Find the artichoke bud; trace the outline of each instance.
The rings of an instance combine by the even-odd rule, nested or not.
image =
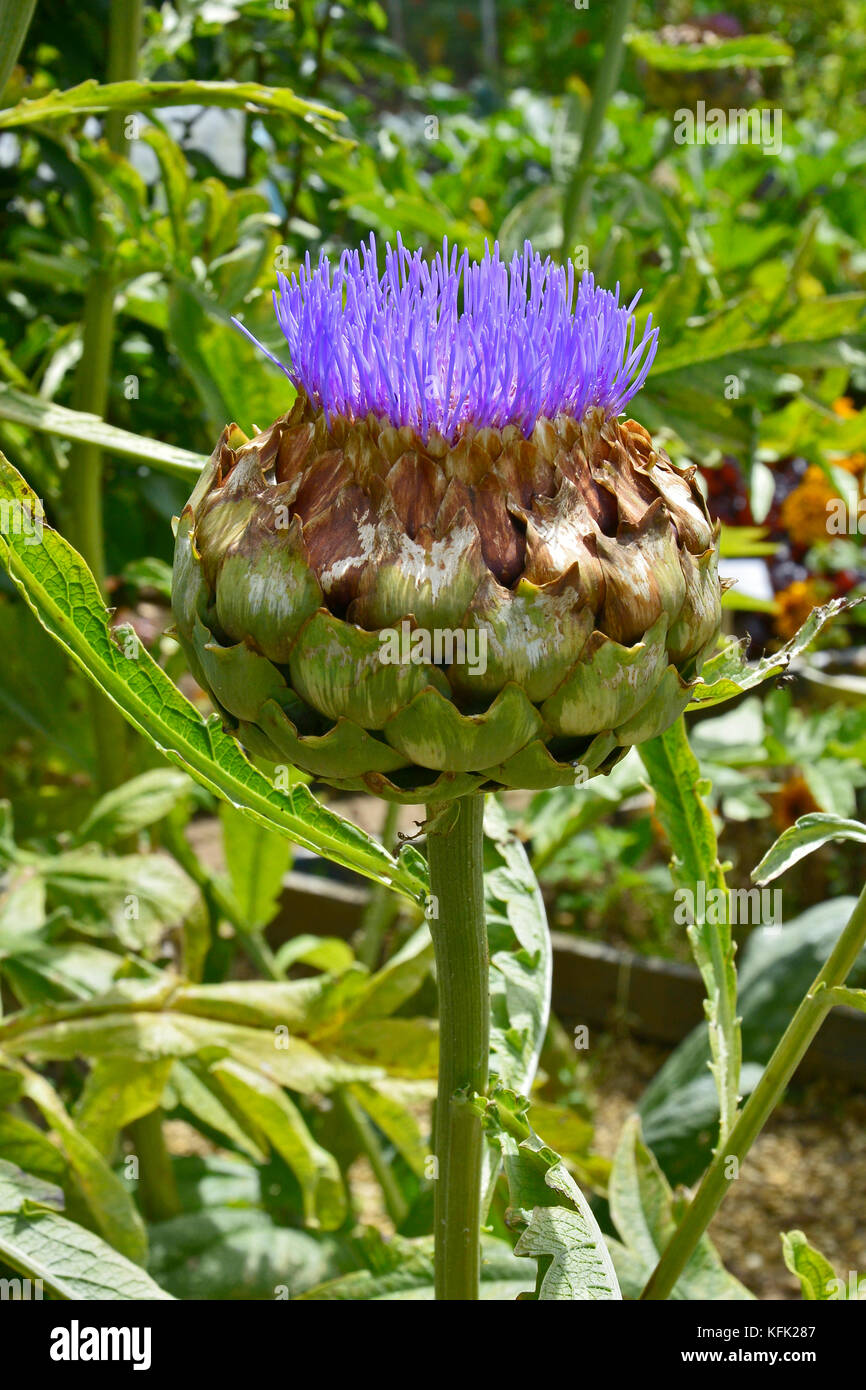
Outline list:
[[[178,524],[173,593],[178,635],[193,672],[244,745],[278,763],[290,763],[339,788],[369,790],[393,800],[434,802],[480,788],[552,788],[610,769],[629,746],[663,732],[686,707],[706,653],[716,644],[721,619],[717,537],[691,469],[679,470],[622,408],[644,381],[657,341],[649,328],[635,351],[633,312],[585,276],[573,307],[573,273],[525,252],[506,267],[495,248],[478,266],[444,248],[431,267],[399,245],[378,279],[373,240],[363,259],[346,255],[333,275],[326,260],[282,285],[277,313],[292,351],[291,378],[298,392],[291,410],[249,441],[232,425],[225,430]],[[450,290],[463,275],[463,307]]]

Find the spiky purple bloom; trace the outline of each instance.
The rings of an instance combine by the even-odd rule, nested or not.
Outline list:
[[[640,292],[627,306],[619,305],[619,294],[599,288],[589,272],[576,284],[574,263],[559,266],[533,252],[530,242],[508,263],[501,259],[498,243],[477,262],[444,241],[442,250],[426,263],[420,250],[410,253],[398,235],[396,249],[386,245],[385,272],[379,277],[374,235],[366,246],[342,254],[335,270],[324,253],[313,271],[308,254],[298,276],[279,276],[273,304],[292,357],[289,368],[252,339],[328,417],[384,416],[396,425],[412,425],[425,441],[434,429],[451,443],[464,425],[501,427],[516,423],[528,437],[538,418],[565,413],[579,420],[593,406],[617,416],[643,386],[656,352],[658,330],[651,327],[651,314],[637,343],[634,311]]]

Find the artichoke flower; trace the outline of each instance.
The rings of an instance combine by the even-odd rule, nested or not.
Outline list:
[[[388,247],[381,277],[372,236],[369,246],[280,280],[273,302],[292,357],[286,372],[298,392],[288,412],[250,440],[235,426],[226,427],[180,519],[176,535],[173,601],[178,635],[193,672],[237,737],[253,753],[296,766],[338,788],[370,791],[390,800],[430,803],[497,787],[547,788],[609,770],[629,746],[663,732],[684,709],[721,622],[716,536],[691,469],[678,470],[641,425],[621,415],[646,379],[658,341],[650,322],[636,343],[635,307],[573,272],[525,249],[506,262],[495,247],[476,263],[447,246],[429,262],[402,246]]]

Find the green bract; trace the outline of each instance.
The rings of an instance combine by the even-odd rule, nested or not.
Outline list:
[[[514,426],[465,430],[455,444],[374,418],[330,421],[301,394],[290,412],[250,441],[234,426],[224,432],[180,519],[177,531],[173,599],[179,637],[196,676],[241,741],[254,753],[297,766],[339,788],[370,790],[389,799],[433,802],[484,787],[555,787],[610,768],[626,747],[659,734],[686,708],[705,653],[714,645],[721,621],[716,539],[691,471],[677,471],[640,425],[591,411],[581,421],[540,419],[528,439]]]

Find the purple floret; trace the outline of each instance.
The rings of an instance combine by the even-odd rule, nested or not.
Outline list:
[[[292,357],[290,368],[261,348],[330,419],[382,415],[396,425],[413,425],[425,441],[433,428],[452,443],[464,425],[501,427],[516,423],[528,436],[538,419],[564,413],[579,419],[593,406],[617,416],[643,386],[655,355],[658,335],[650,317],[637,343],[634,312],[639,292],[628,306],[619,305],[619,293],[598,288],[589,272],[576,284],[574,264],[559,265],[534,253],[529,242],[506,263],[496,243],[478,262],[447,244],[427,263],[420,252],[409,252],[398,237],[396,249],[387,245],[384,275],[378,273],[374,235],[366,246],[343,253],[335,270],[323,254],[314,270],[308,254],[298,275],[279,276],[273,304]]]

